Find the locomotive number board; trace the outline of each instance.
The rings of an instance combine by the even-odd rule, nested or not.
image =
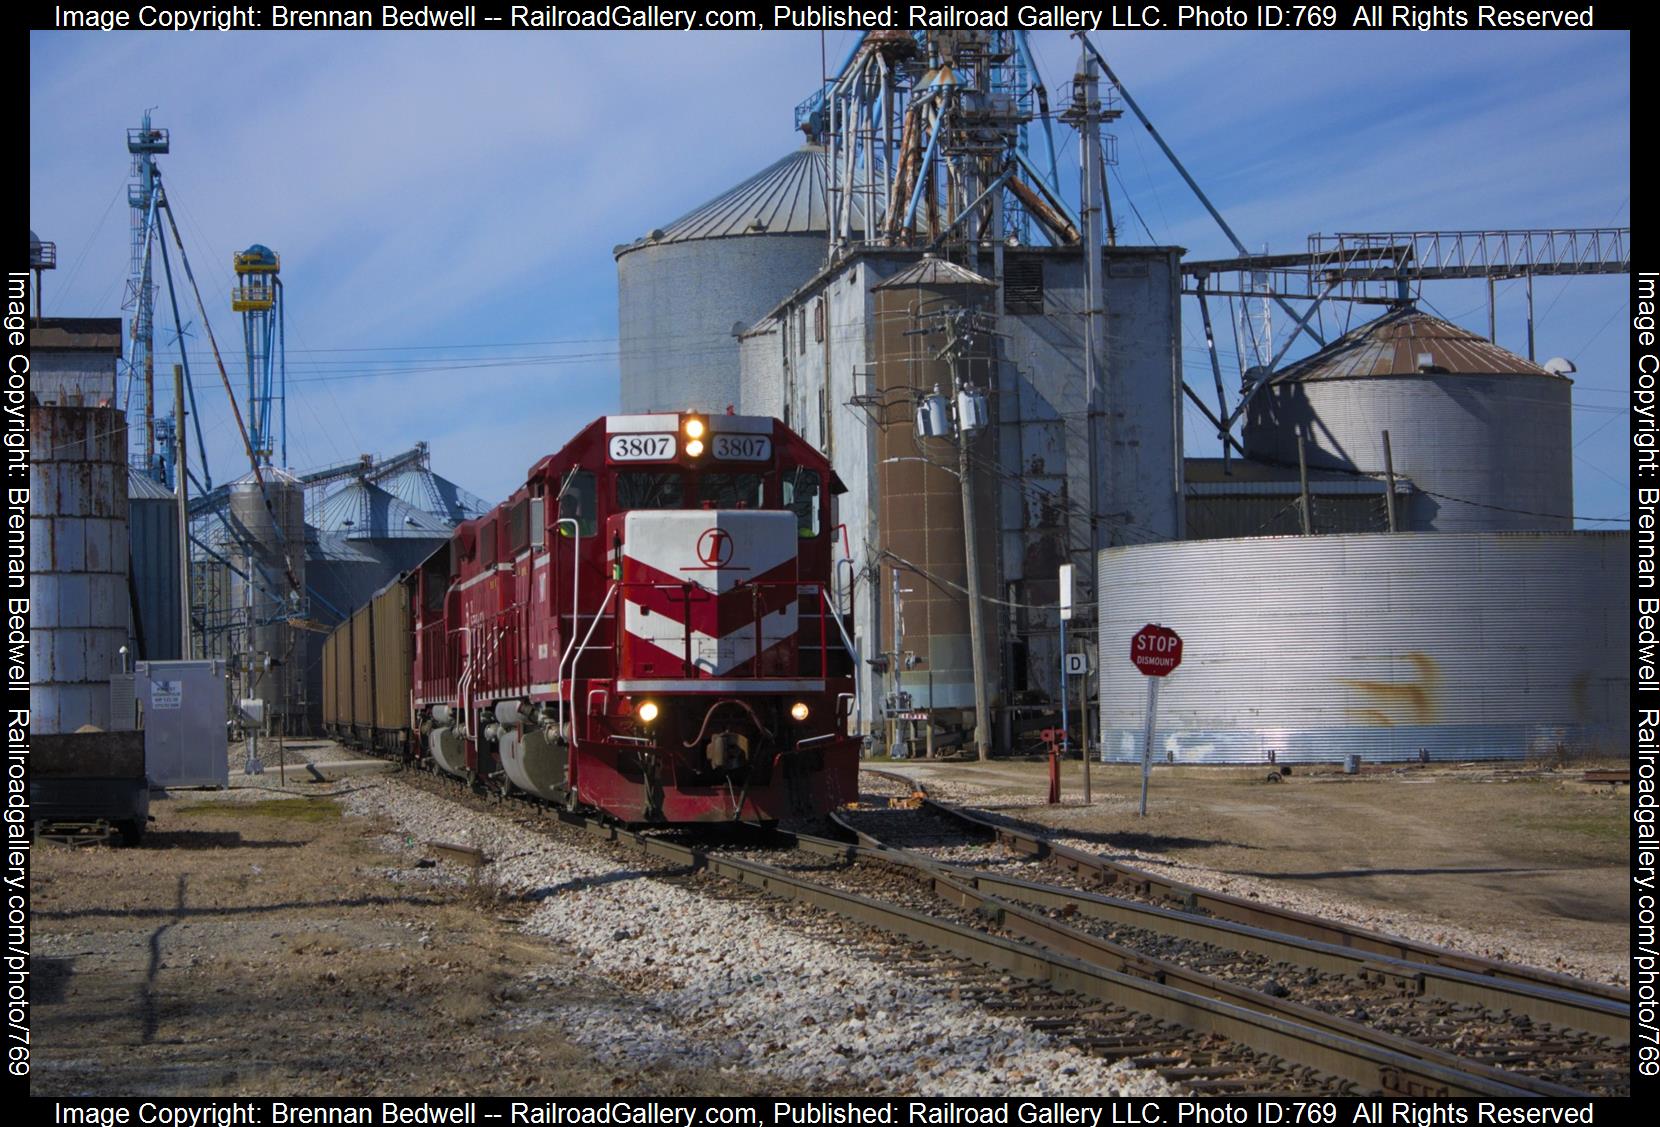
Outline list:
[[[608,458],[614,462],[649,461],[662,461],[673,460],[677,453],[677,442],[675,434],[616,434],[609,437]]]
[[[717,460],[748,461],[766,461],[772,458],[771,437],[755,435],[715,433],[712,440],[712,457]]]

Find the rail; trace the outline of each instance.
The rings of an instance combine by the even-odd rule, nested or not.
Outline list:
[[[1182,906],[1187,912],[1202,911],[1218,919],[1274,931],[1372,955],[1489,976],[1496,980],[1529,984],[1612,1002],[1630,1008],[1630,992],[1620,988],[1518,964],[1508,964],[1193,886],[1054,842],[1036,833],[992,820],[928,797],[927,807],[989,831],[1007,846],[1031,856],[1048,859],[1076,873],[1093,875],[1105,885],[1121,884]]]
[[[1401,1051],[1252,1007],[1086,961],[1075,956],[977,930],[820,883],[780,868],[718,855],[562,811],[556,816],[597,836],[766,892],[775,897],[813,905],[852,921],[908,938],[1029,981],[1125,1007],[1187,1028],[1220,1035],[1252,1049],[1306,1065],[1366,1087],[1396,1094],[1446,1098],[1464,1096],[1537,1096],[1545,1085],[1478,1066],[1468,1067]],[[803,837],[800,848],[845,858],[853,856],[853,846]],[[1005,907],[986,899],[981,906],[995,919],[1004,918]],[[1557,1086],[1551,1094],[1580,1094]]]

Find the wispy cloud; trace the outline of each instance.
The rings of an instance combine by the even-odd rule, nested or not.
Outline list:
[[[614,247],[670,220],[782,155],[798,142],[790,111],[819,81],[821,38],[812,34],[43,34],[30,37],[30,226],[58,243],[62,268],[46,285],[50,312],[113,315],[127,268],[124,135],[148,105],[174,138],[164,168],[234,385],[241,394],[240,330],[228,307],[231,252],[259,241],[281,252],[289,304],[291,461],[302,466],[429,439],[441,470],[487,498],[505,493],[528,465],[616,401]],[[1630,192],[1630,40],[1625,34],[1116,35],[1097,42],[1248,244],[1291,249],[1316,230],[1611,223]],[[1140,236],[1132,201],[1158,237],[1209,257],[1231,249],[1133,120],[1120,121],[1121,230]],[[1541,334],[1583,345],[1582,384],[1614,382],[1627,361],[1623,333],[1597,330],[1619,298],[1614,286],[1574,282],[1540,324]],[[239,458],[223,391],[203,358],[195,361],[214,462],[227,477]],[[1033,40],[1053,101],[1061,100],[1079,51],[1073,39],[1039,34]],[[1617,489],[1597,473],[1625,473],[1599,440],[1580,452],[1606,461],[1580,476],[1581,508],[1624,508]],[[1057,126],[1065,184],[1076,185],[1075,139]],[[523,367],[479,367],[482,357],[545,357]],[[847,45],[835,34],[821,47],[832,67]],[[316,352],[425,345],[422,352]],[[394,357],[396,374],[363,376]],[[567,342],[510,350],[507,342]]]

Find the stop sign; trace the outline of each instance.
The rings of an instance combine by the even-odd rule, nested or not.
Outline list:
[[[1181,663],[1183,646],[1182,639],[1173,630],[1149,623],[1134,635],[1130,650],[1130,660],[1144,675],[1161,677],[1170,673]]]

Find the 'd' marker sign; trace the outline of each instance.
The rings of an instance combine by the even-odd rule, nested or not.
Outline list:
[[[1149,623],[1133,636],[1130,651],[1130,660],[1145,676],[1160,677],[1167,675],[1180,665],[1182,658],[1183,642],[1174,630]]]

